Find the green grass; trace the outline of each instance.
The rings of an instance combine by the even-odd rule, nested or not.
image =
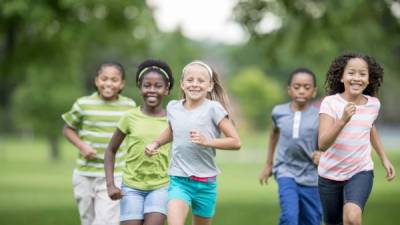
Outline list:
[[[57,162],[49,162],[46,143],[40,140],[9,138],[1,137],[0,143],[0,225],[20,225],[24,224],[37,225],[74,225],[79,224],[79,217],[73,197],[71,183],[72,170],[74,166],[76,150],[69,144],[64,141],[62,143],[62,159]],[[257,177],[265,157],[264,149],[266,144],[265,135],[249,136],[243,138],[243,149],[238,152],[219,151],[217,157],[222,173],[218,179],[218,197],[217,212],[213,223],[217,225],[235,225],[250,224],[254,225],[277,224],[279,213],[279,208],[276,183],[271,179],[269,186],[259,186]],[[386,182],[384,178],[384,172],[379,162],[376,162],[375,181],[373,191],[364,213],[363,220],[365,225],[386,225],[399,224],[400,216],[397,212],[400,207],[400,188],[399,181]],[[389,151],[390,158],[400,174],[400,151]]]

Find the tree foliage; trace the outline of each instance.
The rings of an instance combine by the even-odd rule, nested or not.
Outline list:
[[[400,81],[398,73],[400,69],[400,29],[399,9],[400,5],[399,1],[371,1],[365,0],[343,1],[301,0],[284,0],[280,1],[274,0],[240,0],[235,8],[235,19],[252,35],[248,44],[239,48],[236,54],[243,55],[242,49],[255,49],[255,51],[247,51],[247,57],[243,58],[237,57],[235,59],[245,64],[250,63],[260,65],[272,74],[276,74],[278,78],[285,80],[291,70],[299,66],[308,67],[317,73],[321,94],[324,94],[322,88],[326,72],[333,58],[344,52],[351,51],[362,52],[374,56],[384,67],[386,72],[384,85],[381,91],[381,98],[385,103],[384,116],[387,121],[399,120],[393,107],[396,100],[393,96],[400,94],[397,86]],[[275,18],[275,27],[271,30],[263,30],[259,27],[269,18]]]
[[[229,84],[230,89],[239,103],[241,112],[246,119],[250,122],[252,126],[258,130],[262,130],[268,127],[271,122],[271,112],[274,105],[280,103],[283,99],[283,94],[287,93],[281,89],[278,81],[271,77],[264,74],[261,70],[256,67],[245,68],[232,78],[230,79]]]

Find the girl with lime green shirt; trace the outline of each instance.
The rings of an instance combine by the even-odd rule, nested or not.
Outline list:
[[[128,111],[120,120],[105,154],[105,166],[108,194],[110,198],[114,200],[121,199],[120,206],[120,220],[123,225],[163,225],[166,217],[167,196],[168,197],[167,187],[169,182],[169,177],[167,173],[169,164],[169,145],[165,146],[156,157],[147,157],[144,152],[145,144],[150,142],[156,138],[160,133],[168,127],[168,123],[165,110],[162,106],[163,97],[168,95],[173,85],[173,77],[170,67],[164,62],[156,60],[146,60],[139,65],[136,77],[136,82],[141,94],[143,98],[143,105]],[[125,160],[125,165],[123,169],[123,180],[121,188],[116,186],[113,178],[114,162],[117,152],[119,146],[124,139],[128,148]]]

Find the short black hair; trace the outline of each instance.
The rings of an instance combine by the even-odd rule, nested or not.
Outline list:
[[[107,61],[109,62],[104,62],[99,65],[96,70],[96,78],[99,75],[101,70],[105,67],[113,67],[117,69],[120,73],[122,77],[122,80],[125,80],[125,72],[124,67],[120,63],[112,61]]]
[[[96,76],[96,79],[99,75],[101,71],[104,67],[113,67],[119,71],[121,75],[122,80],[125,80],[125,72],[124,67],[120,63],[113,61],[107,61],[102,63],[96,68],[95,78]],[[97,92],[98,92],[98,89],[96,85],[94,83],[94,87]],[[118,92],[120,93],[123,91],[121,90]]]
[[[168,88],[169,92],[172,88],[174,84],[174,80],[171,68],[170,67],[166,62],[159,60],[152,59],[148,59],[139,64],[138,69],[136,75],[136,83],[139,89],[144,76],[145,75],[150,72],[156,72],[162,75],[162,77],[165,82],[168,86]],[[160,71],[157,67],[162,69],[166,73],[167,77]],[[139,77],[139,76],[145,68],[149,68],[149,69],[145,71],[143,75]]]
[[[347,64],[350,59],[359,58],[364,60],[368,64],[369,84],[362,93],[371,96],[376,96],[381,85],[383,81],[383,77],[384,71],[380,64],[372,57],[361,53],[357,53],[351,52],[353,53],[345,53],[335,58],[332,62],[330,66],[326,75],[326,79],[325,84],[326,92],[329,96],[338,93],[344,93],[344,86],[341,81],[345,68]]]
[[[288,85],[290,86],[295,75],[299,73],[303,73],[307,74],[311,76],[313,80],[313,84],[315,88],[317,84],[316,83],[316,77],[314,73],[310,69],[301,67],[302,68],[298,68],[294,70],[290,73],[288,81]]]

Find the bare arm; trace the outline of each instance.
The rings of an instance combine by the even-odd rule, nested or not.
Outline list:
[[[273,161],[276,147],[277,143],[279,139],[280,130],[276,127],[274,125],[271,130],[269,136],[269,142],[267,152],[266,163],[259,176],[259,180],[260,184],[267,184],[269,178],[272,174]]]
[[[145,153],[150,156],[151,156],[157,153],[158,152],[157,149],[163,145],[168,143],[172,141],[172,129],[169,125],[161,134],[159,137],[150,144],[145,147]]]
[[[64,135],[70,143],[72,143],[79,151],[81,155],[87,159],[94,159],[96,155],[96,150],[89,145],[82,141],[79,136],[76,130],[66,124],[65,124],[63,128],[63,133]]]
[[[118,149],[125,137],[125,134],[122,132],[117,128],[113,135],[109,144],[105,152],[105,157],[104,159],[105,171],[107,188],[109,197],[114,200],[120,199],[122,196],[121,190],[115,186],[113,173],[114,175],[115,156]]]
[[[225,117],[226,118],[222,119],[218,126],[221,131],[224,135],[224,137],[222,138],[207,139],[199,132],[195,131],[191,131],[190,134],[191,140],[193,143],[209,147],[226,150],[239,150],[241,147],[240,138],[238,134],[236,129],[233,124],[232,121]]]
[[[371,129],[371,135],[370,140],[371,138],[371,143],[373,147],[378,155],[381,161],[381,162],[385,169],[387,174],[386,175],[387,180],[390,181],[394,179],[395,177],[395,170],[393,166],[387,156],[385,152],[378,133],[376,128],[374,125]]]
[[[354,103],[348,103],[345,107],[343,113],[342,118],[336,122],[335,122],[333,118],[326,114],[322,113],[320,114],[319,127],[318,146],[320,151],[326,151],[335,141],[337,137],[346,124],[350,121],[351,117],[355,114],[356,110],[356,107]]]

